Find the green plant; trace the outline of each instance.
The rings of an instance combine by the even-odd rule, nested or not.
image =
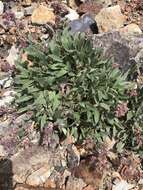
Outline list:
[[[136,64],[132,64],[134,65],[131,65],[129,70],[128,73],[128,80],[130,80],[132,82],[133,86],[133,88],[128,91],[128,112],[123,122],[125,127],[126,127],[126,132],[130,138],[126,141],[126,148],[128,148],[137,152],[141,155],[143,155],[143,74],[142,65]]]
[[[18,107],[18,112],[21,113],[29,111],[33,111],[33,118],[41,131],[44,127],[48,127],[48,123],[52,123],[53,129],[61,134],[66,135],[70,132],[74,136],[76,140],[81,140],[88,137],[94,138],[96,141],[100,141],[107,135],[111,137],[117,138],[118,147],[123,147],[129,137],[125,124],[125,120],[128,109],[127,107],[128,99],[126,92],[130,87],[130,83],[126,79],[126,75],[123,75],[118,68],[113,68],[112,61],[103,59],[101,51],[93,49],[90,40],[86,38],[84,34],[77,34],[73,36],[69,31],[65,30],[62,32],[58,32],[52,40],[40,44],[31,42],[29,46],[23,51],[27,53],[28,57],[27,61],[23,61],[20,59],[17,65],[17,73],[15,79],[15,86],[17,90],[17,96],[16,103]],[[29,61],[32,61],[32,66],[28,66]]]

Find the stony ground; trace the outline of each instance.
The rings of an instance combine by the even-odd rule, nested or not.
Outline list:
[[[112,190],[127,190],[131,189],[138,190],[143,190],[143,159],[131,152],[125,151],[120,155],[115,152],[113,148],[115,143],[115,139],[106,139],[103,145],[99,150],[92,141],[88,140],[83,143],[83,145],[77,146],[74,144],[74,140],[70,135],[62,143],[58,136],[51,134],[50,140],[50,147],[47,143],[47,138],[45,133],[43,145],[39,147],[40,135],[34,128],[34,123],[30,118],[30,113],[18,116],[15,109],[11,104],[14,98],[15,92],[13,88],[13,78],[15,67],[15,63],[19,56],[21,48],[25,47],[31,37],[36,41],[40,41],[45,40],[54,35],[55,31],[63,26],[64,23],[71,27],[72,32],[84,32],[91,36],[94,47],[103,47],[104,51],[104,56],[108,57],[111,56],[115,64],[119,65],[123,71],[127,70],[134,61],[139,64],[143,64],[143,0],[76,0],[59,1],[49,0],[38,1],[26,0],[6,0],[0,2],[0,190],[49,190],[53,189],[62,190]],[[27,60],[26,55],[22,53],[22,59]],[[90,27],[90,21],[94,27]]]

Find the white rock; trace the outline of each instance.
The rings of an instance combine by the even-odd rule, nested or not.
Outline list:
[[[112,190],[129,190],[135,187],[135,185],[127,183],[125,180],[123,180],[119,181],[116,185],[113,185]]]
[[[0,15],[2,15],[4,11],[4,5],[2,1],[0,1]]]
[[[15,63],[18,58],[18,50],[15,46],[14,44],[9,51],[9,54],[7,58],[6,59],[8,63],[12,66],[16,64]]]
[[[11,104],[14,99],[14,97],[10,96],[6,96],[8,97],[5,97],[1,99],[0,100],[0,107],[5,107]]]
[[[64,17],[66,18],[70,20],[70,21],[78,19],[79,17],[78,13],[74,10],[70,8],[68,9],[69,13]]]
[[[3,88],[9,88],[11,85],[12,87],[13,81],[12,77],[8,78],[10,77],[8,77],[2,80],[0,80],[0,85],[3,80],[3,86],[2,84]]]
[[[1,144],[0,147],[0,157],[4,157],[8,155],[7,154],[6,151],[5,151],[3,146]]]
[[[3,95],[3,96],[0,100],[0,107],[5,107],[10,105],[14,100],[14,94],[16,94],[16,92],[12,90],[8,90],[10,91],[6,91]]]
[[[20,19],[24,18],[24,12],[22,11],[16,11],[14,12],[16,19]]]

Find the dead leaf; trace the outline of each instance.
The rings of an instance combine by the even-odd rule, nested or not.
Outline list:
[[[107,150],[111,150],[112,149],[116,142],[114,138],[111,139],[107,136],[105,139],[104,143]]]

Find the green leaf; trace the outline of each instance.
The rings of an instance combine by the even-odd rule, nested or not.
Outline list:
[[[63,69],[57,73],[56,77],[60,78],[61,77],[67,74],[68,72],[69,71]]]
[[[117,147],[117,152],[121,153],[122,152],[124,147],[124,143],[120,142],[118,144],[117,142],[116,149]]]
[[[105,110],[110,111],[110,106],[104,103],[100,103],[100,106],[105,109]]]
[[[62,64],[63,60],[58,56],[53,54],[51,54],[47,56],[53,59],[53,60],[57,62],[61,62]]]
[[[45,97],[44,98],[44,94],[45,93],[41,92],[38,94],[38,98],[37,95],[34,103],[38,105],[44,105],[42,106],[47,107],[47,103]]]
[[[66,128],[62,128],[62,131],[65,136],[67,136],[68,131],[67,130]]]
[[[99,121],[100,115],[99,111],[95,108],[93,114],[94,118],[94,122],[97,124]]]
[[[17,112],[17,113],[21,114],[22,113],[29,111],[29,107],[27,106],[25,107],[19,108]]]
[[[21,96],[20,98],[16,100],[16,103],[20,103],[29,101],[29,100],[33,99],[33,96]]]
[[[128,111],[127,116],[127,120],[130,120],[133,116],[133,115],[132,111]]]
[[[45,113],[41,118],[41,126],[40,124],[41,128],[42,129],[43,129],[47,123],[47,115]]]

